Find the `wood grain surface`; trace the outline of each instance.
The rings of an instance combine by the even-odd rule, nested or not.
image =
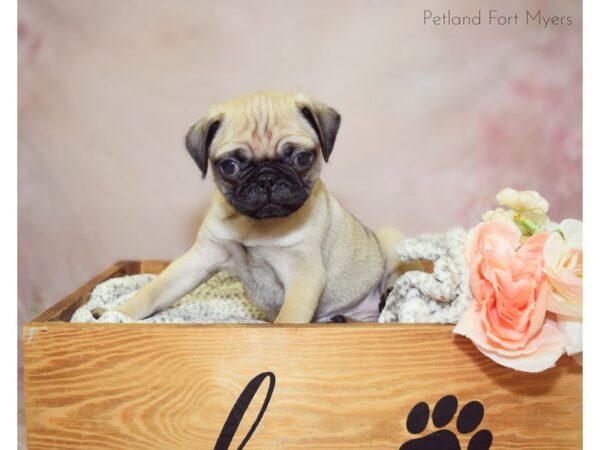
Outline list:
[[[582,370],[569,358],[563,357],[556,368],[540,374],[525,374],[506,369],[483,357],[467,339],[451,334],[452,326],[436,325],[325,324],[293,325],[70,324],[70,314],[88,299],[91,291],[99,282],[112,277],[138,273],[160,273],[169,261],[122,261],[108,268],[24,327],[24,369],[28,449],[238,449],[264,407],[264,414],[244,448],[250,449],[396,449],[409,440],[435,432],[431,419],[425,432],[413,436],[407,431],[406,417],[414,404],[424,401],[432,408],[440,397],[451,394],[458,398],[460,408],[473,399],[483,403],[486,412],[479,428],[493,432],[492,449],[533,449],[550,450],[582,448]],[[261,383],[245,413],[234,406],[242,392],[257,375],[272,372],[275,382],[270,403],[265,402],[270,385]],[[458,436],[463,450],[475,432]],[[236,431],[230,425],[228,418],[242,417]],[[446,428],[456,432],[456,416]],[[224,430],[234,437],[223,440]]]
[[[493,449],[549,450],[581,448],[581,368],[565,356],[554,369],[540,374],[519,373],[499,366],[482,356],[468,340],[452,334],[450,325],[382,325],[374,324],[276,325],[76,324],[55,322],[30,324],[24,328],[25,377],[28,443],[30,449],[213,449],[229,413],[245,385],[259,373],[270,371],[277,377],[272,399],[246,449],[396,449],[413,437],[406,429],[406,416],[416,402],[427,401],[431,408],[441,396],[455,394],[461,406],[474,399],[483,403],[486,414],[480,426],[494,433]],[[265,382],[256,394],[229,448],[237,449],[261,407],[267,387]],[[464,450],[471,435],[458,436]],[[447,428],[456,431],[454,419]],[[430,420],[426,433],[434,431]]]

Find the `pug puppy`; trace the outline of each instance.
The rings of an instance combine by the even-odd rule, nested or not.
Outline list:
[[[249,298],[275,323],[304,323],[329,320],[340,315],[357,321],[377,321],[380,294],[394,265],[394,248],[402,238],[401,233],[388,227],[374,234],[348,212],[326,189],[319,177],[323,164],[330,159],[340,124],[340,116],[336,110],[303,94],[267,92],[241,96],[213,106],[189,131],[186,137],[186,148],[205,178],[210,167],[217,187],[208,212],[191,249],[175,260],[154,280],[145,286],[117,310],[135,319],[144,318],[169,306],[218,271],[226,269],[239,277]]]

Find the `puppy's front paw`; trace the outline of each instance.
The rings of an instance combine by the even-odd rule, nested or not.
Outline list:
[[[91,313],[94,319],[99,319],[104,313],[108,311],[108,309],[106,308],[101,307],[97,307],[93,309],[92,308]]]

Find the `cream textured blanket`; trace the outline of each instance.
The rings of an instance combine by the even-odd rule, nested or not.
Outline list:
[[[173,306],[137,322],[148,323],[256,323],[267,322],[264,314],[246,298],[242,285],[237,278],[226,272],[219,272],[197,288],[176,302]],[[98,285],[93,291],[87,304],[78,309],[72,317],[71,322],[129,323],[135,321],[127,316],[115,311],[107,311],[99,319],[95,319],[90,312],[97,307],[114,308],[127,300],[140,288],[157,276],[156,275],[142,274],[110,279]]]

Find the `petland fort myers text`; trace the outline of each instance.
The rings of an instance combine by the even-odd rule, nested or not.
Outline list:
[[[517,26],[521,25],[538,26],[545,28],[560,26],[568,26],[573,25],[574,21],[573,16],[546,14],[540,10],[527,10],[507,13],[496,9],[483,10],[479,9],[470,14],[465,15],[453,13],[451,9],[440,11],[436,11],[425,9],[423,12],[423,24],[437,26],[503,26]]]

